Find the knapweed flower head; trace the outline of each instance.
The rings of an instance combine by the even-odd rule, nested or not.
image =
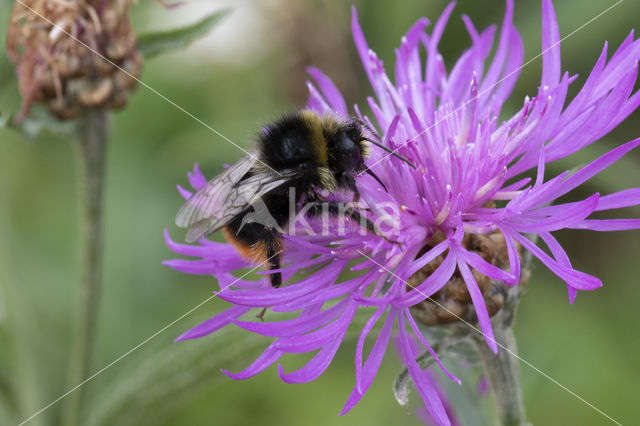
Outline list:
[[[186,273],[213,275],[221,285],[218,296],[233,306],[182,335],[179,339],[199,338],[231,324],[275,339],[253,363],[241,373],[227,373],[234,380],[254,376],[278,361],[286,353],[316,352],[305,366],[289,373],[278,363],[278,376],[288,384],[314,380],[329,366],[357,313],[370,314],[358,337],[355,353],[355,386],[341,413],[351,410],[372,384],[393,334],[397,339],[399,352],[432,418],[443,425],[451,423],[437,392],[415,359],[426,348],[443,368],[418,325],[447,322],[446,316],[424,304],[442,300],[449,316],[460,318],[472,314],[491,349],[498,351],[489,316],[501,308],[500,294],[492,282],[507,288],[521,282],[521,259],[528,252],[565,282],[571,303],[579,290],[593,290],[603,285],[599,279],[575,268],[552,233],[565,228],[605,231],[640,229],[640,219],[593,219],[591,214],[640,204],[640,187],[605,195],[595,194],[577,202],[555,203],[560,198],[607,168],[640,144],[640,139],[623,144],[575,171],[545,176],[545,165],[574,153],[605,136],[640,105],[640,93],[634,92],[640,55],[640,43],[631,32],[609,59],[607,44],[578,94],[568,102],[567,91],[577,77],[561,71],[559,30],[551,0],[542,0],[542,76],[536,95],[523,100],[522,108],[506,120],[500,118],[503,106],[515,84],[524,60],[522,40],[512,23],[513,1],[508,0],[500,33],[495,26],[479,31],[468,17],[463,17],[472,44],[453,65],[446,65],[437,48],[454,5],[449,5],[428,34],[429,20],[420,18],[409,30],[396,51],[395,80],[391,79],[375,53],[368,46],[354,10],[352,28],[356,46],[374,93],[367,101],[372,115],[363,114],[357,106],[350,112],[342,95],[327,76],[312,68],[308,108],[323,114],[358,117],[369,126],[373,138],[412,162],[415,168],[397,158],[373,149],[366,163],[384,185],[365,173],[357,178],[362,205],[372,221],[384,216],[394,218],[384,238],[352,225],[342,234],[286,236],[282,278],[293,281],[280,288],[271,288],[266,280],[255,281],[236,278],[231,272],[251,266],[230,245],[204,240],[193,246],[166,240],[171,250],[197,260],[171,260],[166,265]],[[240,320],[247,311],[265,309],[291,315],[284,321]],[[196,166],[188,181],[196,191],[206,180]],[[497,37],[496,54],[488,58]],[[352,272],[346,279],[341,274],[346,268]],[[363,349],[368,341],[373,342],[370,350]],[[534,179],[522,176],[532,171]]]
[[[18,119],[25,115],[33,102],[43,102],[58,118],[69,119],[78,116],[82,110],[90,108],[117,109],[125,105],[130,93],[137,85],[135,78],[141,74],[142,56],[137,50],[137,38],[130,25],[129,10],[133,0],[85,0],[73,1],[51,0],[21,0],[15,2],[7,39],[7,51],[10,58],[15,64],[23,102],[22,109]]]

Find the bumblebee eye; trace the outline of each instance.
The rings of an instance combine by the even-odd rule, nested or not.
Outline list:
[[[358,169],[362,162],[361,154],[357,142],[352,139],[347,133],[341,131],[336,140],[336,150],[342,170],[351,170]]]
[[[352,138],[346,133],[345,132],[341,132],[338,137],[337,140],[337,149],[340,151],[351,151],[355,149],[356,145]]]

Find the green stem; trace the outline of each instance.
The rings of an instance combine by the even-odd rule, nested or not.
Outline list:
[[[513,355],[517,353],[517,347],[512,325],[520,296],[520,288],[514,288],[509,294],[505,303],[498,314],[492,320],[495,341],[501,346],[497,355],[489,348],[482,336],[474,336],[474,340],[489,382],[495,408],[496,424],[502,426],[525,426],[529,424],[526,420],[522,389],[519,372],[519,360]]]
[[[82,208],[81,219],[82,250],[81,255],[82,279],[80,289],[80,300],[76,322],[76,334],[70,364],[69,378],[71,387],[77,386],[90,375],[91,362],[96,335],[102,271],[103,235],[103,199],[106,158],[107,130],[108,114],[104,111],[87,111],[80,120],[79,136],[77,144],[80,196]],[[84,396],[84,385],[69,395],[64,413],[64,424],[70,426],[79,425],[79,418]]]

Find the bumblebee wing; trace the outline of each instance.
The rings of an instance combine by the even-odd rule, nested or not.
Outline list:
[[[220,208],[226,204],[227,199],[231,195],[231,191],[251,169],[257,161],[256,155],[246,155],[223,172],[209,181],[184,204],[177,213],[175,221],[176,225],[180,227],[186,227],[208,218],[215,214]]]
[[[245,171],[238,177],[239,172],[231,171],[231,166],[226,172],[208,182],[201,190],[190,198],[180,210],[176,218],[176,224],[183,227],[190,226],[186,238],[186,242],[193,242],[220,229],[249,207],[261,197],[290,180],[299,173],[295,170],[285,170],[278,173],[269,170],[265,171],[260,171],[244,179]],[[237,162],[233,167],[237,167]]]
[[[296,174],[292,172],[288,174],[277,175],[273,173],[256,174],[239,182],[237,186],[232,188],[226,201],[216,209],[212,215],[196,222],[191,225],[187,233],[185,240],[190,243],[194,242],[222,228],[243,212],[250,208],[251,205],[266,194],[289,181]]]

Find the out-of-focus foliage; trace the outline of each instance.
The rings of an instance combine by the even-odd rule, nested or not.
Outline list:
[[[17,123],[15,119],[16,115],[6,112],[0,111],[0,129],[14,130],[20,133],[27,139],[32,140],[41,136],[44,137],[58,136],[64,138],[70,138],[74,136],[76,129],[76,123],[71,121],[60,121],[40,106],[34,106],[31,110],[29,115]]]
[[[181,51],[146,61],[142,81],[246,149],[262,123],[305,104],[305,67],[312,64],[327,72],[353,103],[364,105],[369,89],[349,37],[350,5],[327,0],[251,2],[247,0],[222,3],[195,1],[169,11],[152,2],[140,2],[133,10],[134,27],[140,34],[188,25],[231,4],[235,10],[206,38]],[[184,233],[172,224],[181,200],[175,189],[196,160],[210,177],[244,153],[142,86],[124,110],[112,116],[107,176],[105,277],[95,367],[98,371],[206,299],[216,287],[211,278],[187,276],[163,267],[160,262],[172,256],[163,241],[163,227],[178,241]],[[328,371],[311,385],[287,385],[279,382],[273,368],[248,381],[233,382],[217,370],[222,367],[236,371],[249,364],[266,342],[234,329],[198,341],[173,343],[174,337],[226,306],[214,298],[85,384],[88,388],[87,424],[203,425],[208,424],[419,424],[414,415],[396,404],[390,387],[400,363],[388,355],[374,384],[362,402],[347,417],[336,417],[354,383],[353,348],[344,346]],[[73,153],[65,137],[48,132],[35,134],[33,141],[10,129],[0,129],[0,396],[0,424],[12,424],[31,415],[64,393],[77,281],[78,218]],[[577,267],[602,278],[605,288],[582,294],[570,305],[563,285],[543,268],[536,268],[521,306],[515,328],[521,356],[622,423],[631,425],[637,419],[636,380],[640,375],[636,301],[640,299],[640,264],[634,260],[640,250],[639,233],[600,234],[577,231],[559,233]],[[380,54],[390,72],[401,36],[420,15],[435,19],[447,2],[415,0],[399,2],[355,1],[370,46]],[[615,48],[636,24],[640,3],[624,2],[563,42],[563,68],[579,75],[578,86],[596,61],[605,40]],[[607,424],[603,417],[525,365],[521,368],[529,420],[536,424]],[[459,15],[469,14],[480,29],[502,20],[504,2],[460,0],[440,45],[448,67],[469,43]],[[583,189],[583,194],[612,192],[640,183],[640,153],[634,152]],[[587,0],[579,3],[555,1],[563,37],[612,5],[599,0]],[[540,4],[516,0],[515,22],[524,37],[526,60],[540,52]],[[638,112],[610,136],[557,167],[560,171],[586,162],[614,146],[640,136]],[[20,104],[16,82],[3,50],[0,59],[0,112],[16,112]],[[525,67],[508,108],[517,109],[525,95],[536,93],[541,63],[539,59]],[[54,405],[27,424],[56,425],[60,405]],[[0,4],[0,41],[2,45],[11,3]],[[469,398],[459,387],[444,383],[454,393]],[[473,386],[474,375],[456,371]],[[625,216],[640,217],[637,208]]]
[[[139,37],[138,42],[138,48],[145,58],[149,59],[158,55],[187,48],[192,43],[203,36],[209,33],[219,22],[223,18],[229,13],[229,9],[215,12],[195,23],[184,27],[167,31],[145,34]]]

